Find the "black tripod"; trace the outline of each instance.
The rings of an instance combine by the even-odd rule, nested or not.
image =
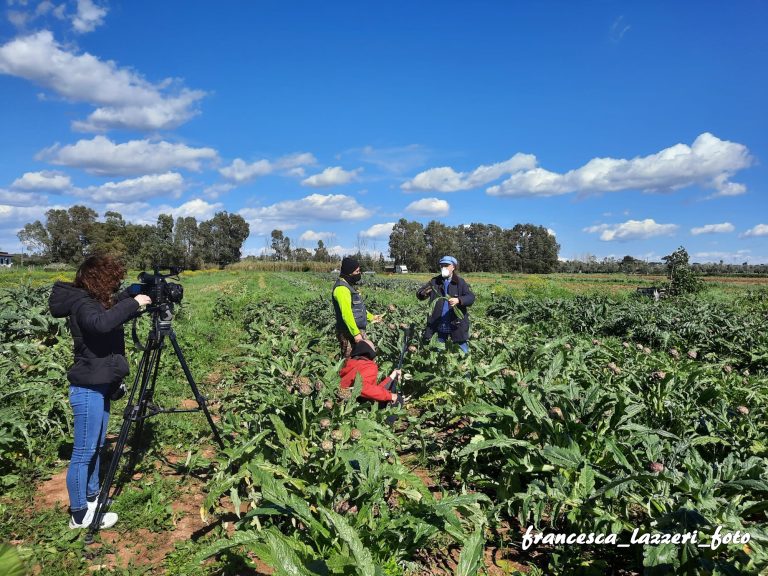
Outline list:
[[[151,326],[146,345],[142,347],[136,336],[134,323],[134,340],[143,353],[128,399],[124,414],[124,418],[108,470],[103,482],[93,518],[85,538],[86,545],[92,543],[94,535],[99,529],[104,514],[111,504],[110,490],[133,423],[136,423],[134,438],[137,446],[146,419],[161,413],[181,413],[203,411],[217,442],[222,449],[224,445],[207,407],[206,398],[201,395],[189,369],[172,327],[173,309],[171,303],[151,307]],[[186,409],[163,409],[154,404],[153,400],[161,353],[165,345],[166,335],[171,343],[198,405],[198,408]],[[119,490],[119,481],[114,492]]]

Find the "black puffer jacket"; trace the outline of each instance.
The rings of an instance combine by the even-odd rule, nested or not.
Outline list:
[[[132,317],[139,307],[139,303],[124,292],[118,298],[118,302],[108,310],[84,290],[69,283],[57,281],[54,285],[49,300],[49,309],[54,317],[69,317],[69,324],[74,342],[74,363],[68,372],[68,379],[72,384],[80,386],[92,386],[106,384],[118,385],[129,372],[129,368],[125,355],[125,342],[123,324]]]
[[[463,318],[459,319],[451,308],[448,317],[451,327],[451,339],[455,342],[463,342],[469,340],[469,317],[467,308],[475,302],[475,296],[470,287],[465,280],[454,273],[449,284],[447,294],[444,288],[444,279],[440,276],[433,277],[429,282],[417,291],[417,299],[422,300],[429,298],[430,302],[434,304],[431,312],[428,316],[426,328],[423,335],[424,339],[430,339],[437,330],[440,323],[444,300],[434,301],[440,297],[456,297],[460,300],[457,308],[463,313]]]

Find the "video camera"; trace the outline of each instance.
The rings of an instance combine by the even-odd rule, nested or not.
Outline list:
[[[167,281],[166,278],[171,277],[178,277],[182,270],[182,267],[170,266],[168,274],[160,274],[160,268],[155,267],[153,273],[142,271],[138,276],[139,283],[134,283],[128,286],[127,291],[131,296],[135,296],[139,294],[144,294],[148,296],[152,299],[152,306],[180,303],[183,297],[183,287],[181,284]]]

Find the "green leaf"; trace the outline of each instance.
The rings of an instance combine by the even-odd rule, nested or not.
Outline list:
[[[483,555],[485,540],[483,536],[483,528],[480,524],[471,535],[466,540],[461,552],[459,562],[456,571],[457,576],[475,576],[478,570],[480,561]]]
[[[14,547],[4,544],[0,544],[0,574],[7,576],[23,576],[26,572],[25,568]]]
[[[548,445],[542,451],[542,456],[557,467],[575,470],[581,465],[583,459],[577,447],[572,447],[566,448]]]
[[[357,567],[360,573],[364,576],[375,576],[376,571],[372,556],[370,552],[363,544],[355,530],[350,526],[344,518],[334,511],[324,508],[319,508],[322,512],[334,526],[338,535],[348,546],[357,563]]]
[[[458,456],[460,457],[493,448],[499,448],[520,447],[528,449],[534,449],[534,446],[529,442],[517,439],[504,437],[506,438],[497,438],[471,443],[459,452]]]
[[[547,413],[540,401],[524,388],[520,388],[520,393],[526,406],[535,418],[540,419],[546,418]]]

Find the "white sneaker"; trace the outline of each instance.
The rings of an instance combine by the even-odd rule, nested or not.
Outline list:
[[[88,528],[93,520],[96,508],[95,503],[91,506],[88,507],[85,517],[83,519],[82,523],[77,523],[72,516],[70,517],[69,528],[72,529]],[[107,512],[102,515],[100,529],[106,529],[114,526],[118,519],[118,514],[111,512]]]

